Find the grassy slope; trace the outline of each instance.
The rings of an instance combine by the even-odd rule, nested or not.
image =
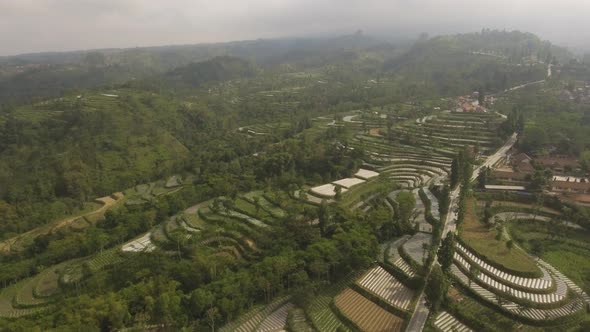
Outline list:
[[[544,250],[542,258],[570,278],[587,292],[590,292],[590,262],[588,258],[590,255],[590,244],[587,239],[590,239],[590,232],[579,230],[571,230],[564,227],[558,231],[552,229],[543,225],[532,223],[524,223],[513,223],[509,225],[509,230],[514,239],[526,250],[530,250],[534,242],[540,243]]]
[[[467,205],[467,209],[462,227],[461,238],[471,247],[481,254],[496,262],[501,264],[506,267],[517,271],[528,272],[538,272],[536,265],[532,259],[524,252],[516,247],[511,250],[507,249],[505,239],[499,241],[495,239],[496,233],[494,230],[489,230],[479,219],[477,212],[476,203],[475,199],[468,199]]]

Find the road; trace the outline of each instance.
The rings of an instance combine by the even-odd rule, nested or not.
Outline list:
[[[430,312],[426,302],[426,296],[423,290],[419,298],[414,312],[406,329],[406,332],[417,332],[422,331],[426,322]],[[501,158],[506,156],[507,152],[513,147],[517,140],[517,133],[514,133],[503,146],[492,155],[488,156],[485,162],[474,170],[471,181],[474,181],[483,167],[493,167]],[[445,220],[443,231],[443,238],[449,231],[456,232],[457,213],[455,212],[458,208],[458,200],[460,191],[460,187],[459,186],[450,193],[450,199],[449,212]],[[436,255],[432,265],[431,263],[429,274],[434,264],[436,264]],[[428,275],[424,278],[427,279]]]
[[[429,314],[429,310],[426,304],[426,297],[423,290],[418,300],[415,311],[413,313],[405,332],[417,332],[422,331]],[[474,181],[483,167],[493,167],[501,158],[506,156],[507,152],[513,147],[517,140],[517,133],[514,133],[502,147],[492,155],[488,156],[485,162],[474,170],[471,181]],[[459,186],[450,193],[450,197],[449,212],[445,219],[442,235],[443,239],[449,231],[456,232],[456,223],[458,215],[455,211],[458,209],[458,201],[460,190]],[[519,85],[504,91],[504,93],[520,89],[530,85],[543,83],[547,80],[540,80]],[[552,65],[549,63],[547,70],[547,78],[552,77]],[[436,264],[436,256],[425,279],[427,279],[434,264]],[[500,114],[505,120],[507,116]]]
[[[458,207],[458,202],[460,191],[460,186],[457,186],[450,194],[450,199],[449,212],[446,219],[444,224],[444,228],[442,233],[443,239],[449,231],[456,232],[456,223],[458,215],[457,211]],[[513,146],[517,140],[517,135],[515,132],[503,146],[492,155],[488,156],[485,162],[474,170],[472,176],[471,181],[474,181],[477,177],[481,169],[485,167],[493,167],[501,158],[505,157],[507,153]]]

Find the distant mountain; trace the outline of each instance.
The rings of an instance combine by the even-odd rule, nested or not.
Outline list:
[[[145,78],[164,73],[183,66],[225,56],[241,58],[259,64],[279,64],[289,62],[295,62],[307,65],[317,65],[331,61],[333,54],[347,50],[365,48],[378,45],[379,41],[358,33],[352,35],[322,39],[306,38],[267,39],[223,43],[152,47],[121,49],[109,49],[85,51],[27,54],[8,57],[0,57],[0,104],[8,102],[26,102],[38,97],[42,98],[58,96],[71,89],[82,89],[121,83],[131,80]],[[187,75],[177,75],[186,79]],[[192,82],[197,83],[193,77]]]
[[[449,95],[462,93],[469,89],[483,89],[487,91],[501,91],[520,82],[539,80],[545,78],[547,63],[567,61],[574,56],[565,49],[555,46],[529,33],[484,30],[480,33],[463,34],[448,36],[441,36],[417,41],[407,52],[384,63],[383,72],[400,75],[421,84],[428,84],[437,89],[440,94]]]
[[[209,82],[215,82],[228,80],[240,77],[250,77],[256,74],[257,70],[256,66],[250,62],[236,57],[226,56],[220,56],[209,60],[191,64],[177,68],[163,75],[164,79],[172,86],[189,87],[196,87]]]

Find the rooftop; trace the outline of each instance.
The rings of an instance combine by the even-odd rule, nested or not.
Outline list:
[[[518,186],[500,185],[487,185],[486,184],[485,189],[490,190],[497,190],[516,191],[524,191],[527,189],[523,186]]]

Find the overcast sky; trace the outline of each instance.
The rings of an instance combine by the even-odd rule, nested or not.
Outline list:
[[[0,55],[45,51],[59,51],[98,48],[183,44],[291,36],[327,35],[349,33],[361,28],[368,34],[400,33],[415,34],[423,30],[431,34],[478,31],[482,28],[517,29],[536,33],[559,44],[582,47],[586,43],[590,44],[590,0],[356,0],[0,0]]]

